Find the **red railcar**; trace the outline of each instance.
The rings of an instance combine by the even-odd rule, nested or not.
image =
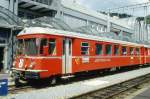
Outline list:
[[[32,28],[27,28],[22,31],[17,37],[18,41],[17,40],[17,45],[16,54],[12,69],[17,77],[21,77],[25,79],[39,79],[59,76],[60,77],[66,75],[74,75],[74,74],[86,71],[92,71],[105,69],[118,68],[127,66],[131,66],[149,64],[150,62],[150,47],[146,45],[133,43],[124,41],[110,39],[102,37],[95,36],[84,34],[71,32],[52,29],[47,28],[35,27],[30,27]]]

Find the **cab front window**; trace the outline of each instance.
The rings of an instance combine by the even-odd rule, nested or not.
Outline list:
[[[31,39],[26,39],[24,40],[25,44],[25,54],[28,55],[37,55],[38,53],[38,46],[36,46],[36,39],[34,38],[29,38]]]
[[[18,39],[17,43],[17,47],[16,51],[17,49],[16,54],[19,55],[37,55],[38,53],[38,46],[39,46],[37,42],[38,40],[34,38],[30,38],[28,39]]]
[[[20,55],[24,54],[24,43],[23,39],[19,39],[17,42],[16,54],[19,55]]]

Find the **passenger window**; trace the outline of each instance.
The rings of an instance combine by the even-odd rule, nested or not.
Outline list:
[[[132,46],[130,49],[130,55],[134,55],[134,48]]]
[[[97,55],[101,55],[102,53],[102,44],[96,44],[96,48],[95,53]]]
[[[111,55],[112,53],[112,46],[110,45],[106,45],[105,49],[106,47],[106,55]]]
[[[140,51],[139,48],[136,48],[136,55],[140,55]]]
[[[145,55],[148,55],[148,50],[149,49],[145,48]]]
[[[89,43],[85,42],[82,42],[81,45],[81,55],[89,55]]]
[[[118,45],[114,45],[114,55],[118,55],[119,53],[119,46]]]
[[[47,45],[47,39],[41,39],[40,48],[40,54],[43,54],[43,47]]]
[[[56,40],[54,39],[50,39],[49,42],[49,50],[48,51],[50,55],[56,55]]]
[[[127,55],[127,49],[124,45],[122,48],[122,55]]]
[[[148,51],[148,55],[150,55],[150,48]]]

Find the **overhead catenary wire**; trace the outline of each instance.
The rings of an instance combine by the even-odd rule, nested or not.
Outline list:
[[[120,12],[124,12],[128,15],[127,16],[129,15],[130,18],[130,16],[135,17],[135,15],[138,19],[138,16],[143,17],[144,17],[144,20],[138,20],[139,22],[139,26],[138,24],[139,28],[139,34],[138,32],[139,36],[139,40],[141,43],[148,43],[149,36],[147,24],[148,7],[150,6],[150,0],[149,2],[143,3],[135,4],[124,6],[113,8],[111,8],[107,9],[107,11],[108,13],[112,13],[114,12],[119,13],[115,16],[119,17]],[[138,12],[140,11],[141,13],[144,12],[144,14],[141,14],[137,15],[139,14],[135,12],[137,11]],[[134,36],[137,38],[134,38],[137,42],[138,40],[137,41],[138,37]],[[107,26],[108,28],[110,27],[108,26]],[[135,26],[134,29],[136,29]],[[139,10],[136,9],[141,9]],[[109,15],[111,14],[109,14],[107,14]]]

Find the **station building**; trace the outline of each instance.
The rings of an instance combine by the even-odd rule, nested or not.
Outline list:
[[[15,42],[15,37],[19,31],[25,27],[26,26],[34,26],[34,24],[31,25],[32,22],[35,21],[41,25],[41,21],[51,25],[55,28],[60,29],[85,33],[89,33],[95,35],[97,35],[106,36],[110,38],[119,39],[123,40],[130,41],[136,31],[136,26],[135,28],[136,21],[129,19],[123,20],[125,19],[119,19],[113,18],[93,10],[91,10],[77,3],[73,0],[1,0],[0,5],[0,23],[1,21],[0,28],[0,67],[6,69],[4,70],[8,70],[12,67],[13,54],[15,50],[13,46]],[[132,19],[136,20],[136,17]]]

